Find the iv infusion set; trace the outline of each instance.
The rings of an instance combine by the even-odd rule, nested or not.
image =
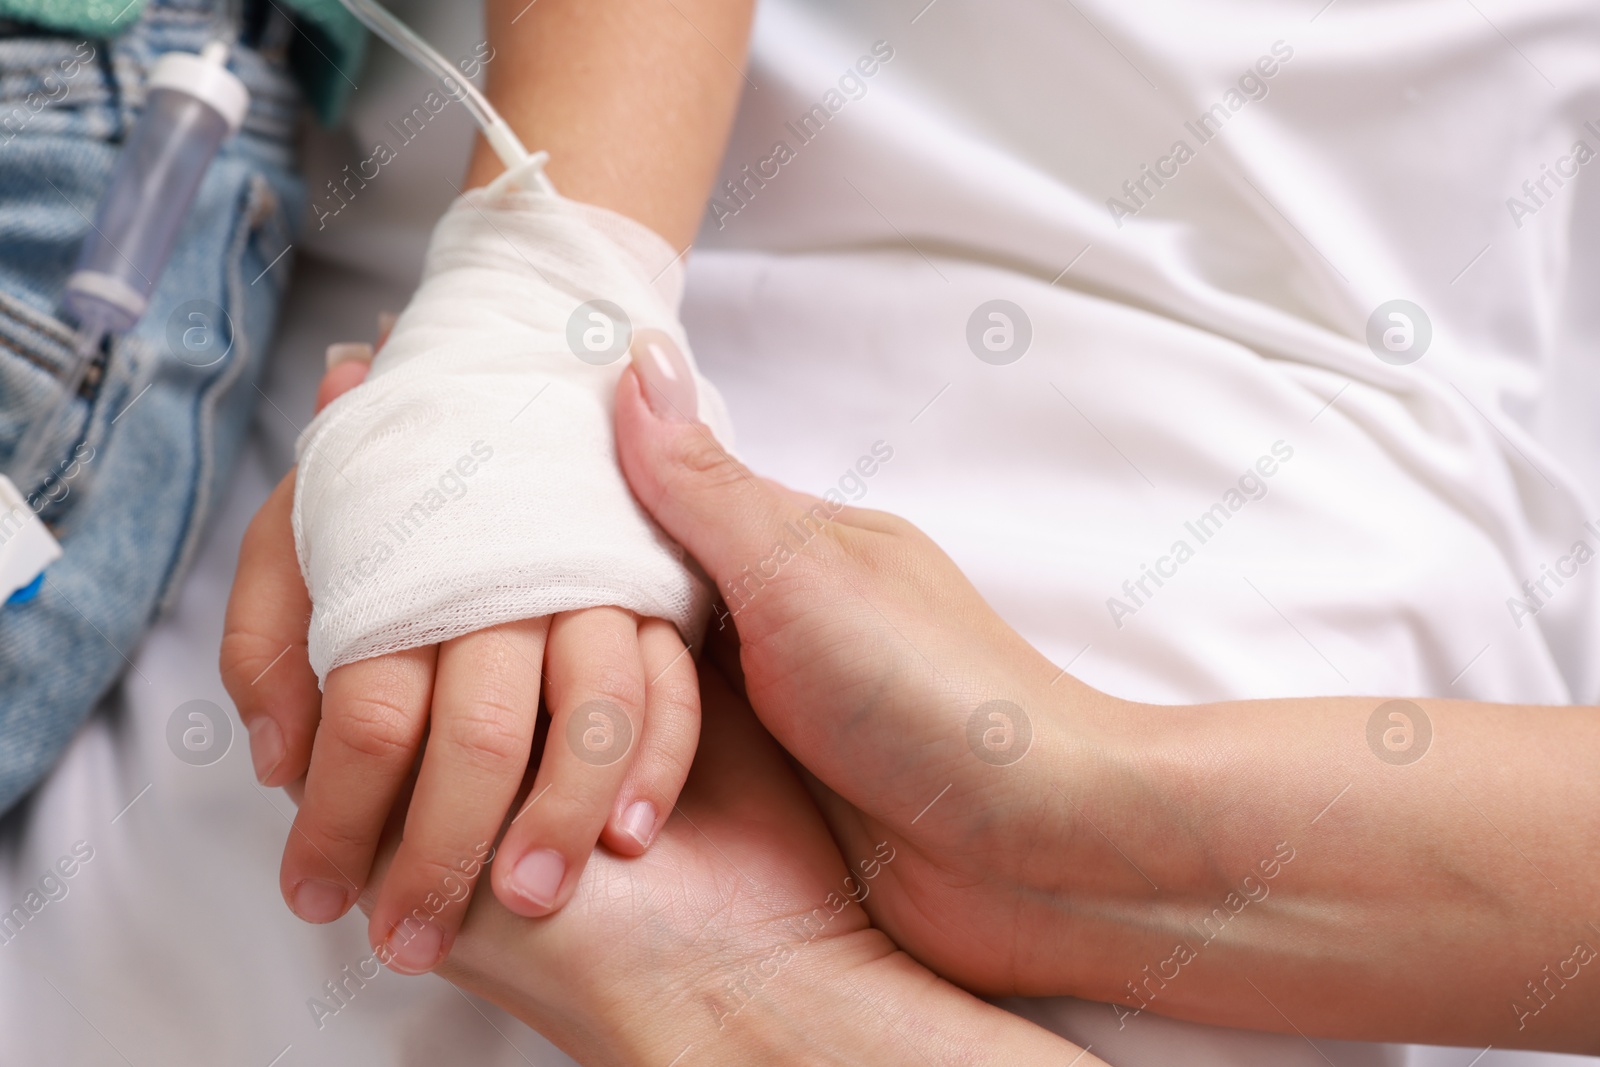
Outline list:
[[[249,93],[243,82],[226,68],[231,42],[217,38],[195,53],[173,52],[160,56],[149,74],[145,106],[122,149],[75,267],[66,284],[61,303],[75,327],[72,364],[43,415],[32,421],[30,433],[19,444],[7,475],[0,475],[0,602],[23,603],[37,595],[47,567],[61,556],[61,548],[35,511],[44,505],[36,494],[52,477],[45,468],[48,448],[91,366],[110,342],[132,330],[142,318],[211,162],[224,141],[238,131],[248,111]],[[374,0],[341,0],[346,9],[370,30],[445,85],[450,95],[462,102],[508,170],[520,170],[534,159],[485,97],[426,42]],[[539,167],[529,177],[545,191],[554,191]]]
[[[44,568],[62,555],[58,544],[34,511],[40,500],[18,490],[44,489],[51,477],[40,468],[57,429],[106,341],[131,330],[141,319],[207,169],[220,144],[241,126],[250,96],[242,81],[226,69],[228,43],[212,40],[199,54],[169,53],[158,59],[149,76],[144,111],[125,143],[61,301],[75,325],[72,360],[57,393],[17,446],[9,478],[0,478],[0,532],[9,534],[0,545],[0,593],[13,603],[33,598],[42,584]]]

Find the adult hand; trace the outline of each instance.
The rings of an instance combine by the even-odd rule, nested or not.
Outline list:
[[[596,853],[566,909],[537,921],[514,916],[488,893],[473,899],[452,954],[436,973],[514,1013],[584,1064],[756,1063],[1101,1064],[1071,1045],[932,976],[869,926],[852,888],[874,884],[842,858],[813,804],[775,743],[715,671],[702,672],[705,735],[679,806],[648,853],[635,859]],[[898,862],[891,852],[866,853],[878,880]],[[386,850],[374,871],[379,895],[390,852]]]
[[[1068,993],[1112,1003],[1123,1024],[1144,1010],[1217,1024],[1352,1039],[1597,1051],[1597,987],[1574,979],[1598,958],[1592,887],[1600,877],[1600,822],[1570,814],[1600,810],[1600,717],[1594,709],[1355,697],[1243,701],[1163,708],[1111,700],[1056,670],[996,617],[948,558],[909,524],[879,513],[832,506],[754,477],[692,424],[657,414],[648,401],[664,388],[627,375],[618,390],[617,429],[620,460],[640,500],[697,558],[727,597],[749,699],[774,736],[819,779],[814,791],[846,852],[886,838],[899,855],[864,902],[876,925],[937,972],[986,993]],[[1415,768],[1383,759],[1369,733],[1378,722],[1432,723]]]
[[[617,393],[617,446],[625,473],[644,507],[705,567],[726,600],[747,694],[766,727],[824,785],[818,799],[847,853],[887,838],[899,857],[865,902],[877,925],[933,969],[967,987],[994,994],[1115,991],[1091,980],[1107,962],[1126,966],[1128,944],[1115,944],[1081,917],[1084,901],[1119,909],[1151,899],[1153,885],[1091,827],[1098,824],[1139,855],[1181,852],[1186,844],[1169,821],[1137,818],[1149,808],[1130,754],[1138,732],[1123,717],[1124,705],[1069,678],[999,619],[949,558],[909,523],[885,513],[829,504],[758,478],[725,453],[702,427],[682,420],[654,360],[636,358],[635,371],[624,376]]]

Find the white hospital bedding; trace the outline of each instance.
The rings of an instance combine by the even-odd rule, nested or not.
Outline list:
[[[946,547],[1013,626],[1088,682],[1127,697],[1170,702],[1271,695],[1387,692],[1595,703],[1596,582],[1586,567],[1518,619],[1506,604],[1578,540],[1600,478],[1595,351],[1595,198],[1583,181],[1547,182],[1536,211],[1515,217],[1505,201],[1564,157],[1600,108],[1600,18],[1578,2],[1359,4],[1189,4],[902,2],[784,3],[763,8],[747,96],[725,170],[741,195],[722,194],[693,258],[687,321],[705,371],[723,387],[753,467],[819,492],[880,439],[895,449],[861,501],[912,517]],[[433,980],[379,975],[319,1028],[307,1001],[367,953],[359,920],[315,930],[292,920],[275,889],[286,802],[252,788],[243,737],[219,764],[193,768],[173,758],[164,735],[173,710],[196,698],[227,706],[214,666],[223,599],[240,530],[285,460],[295,429],[268,407],[251,459],[175,614],[138,650],[118,708],[82,735],[0,860],[0,904],[18,899],[81,840],[94,855],[0,956],[0,1063],[390,1064],[567,1062],[521,1025]],[[461,116],[445,113],[426,152],[405,153],[309,246],[270,394],[303,425],[324,343],[366,335],[372,311],[401,302],[465,145]],[[1122,1029],[1106,1006],[1044,1000],[1011,1006],[1086,1043],[1111,1063],[1467,1067],[1482,1050],[1404,1049],[1231,1032],[1142,1015]],[[1398,367],[1377,360],[1362,338],[1373,309],[1394,298],[1425,308],[1435,337],[1421,361]],[[1023,309],[1032,341],[1015,363],[983,362],[967,341],[972,312],[995,299]],[[362,83],[356,145],[426,89],[387,58]],[[1596,1061],[1489,1051],[1480,1067]],[[470,50],[470,27],[433,25],[440,42]],[[1227,95],[1264,56],[1275,72]],[[1147,165],[1177,174],[1128,193]],[[1206,140],[1185,127],[1217,104]],[[1240,485],[1264,455],[1274,473]],[[330,174],[356,149],[330,148]],[[1191,531],[1220,502],[1227,517]]]

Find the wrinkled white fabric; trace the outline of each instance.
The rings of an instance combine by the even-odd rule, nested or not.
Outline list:
[[[1264,4],[1256,0],[934,3],[891,0],[765,0],[751,51],[751,81],[692,265],[684,314],[704,369],[740,415],[741,455],[766,477],[911,519],[951,555],[1005,620],[1072,676],[1118,697],[1161,703],[1362,693],[1587,705],[1600,699],[1600,567],[1590,555],[1600,523],[1600,242],[1600,185],[1572,146],[1600,144],[1599,8],[1583,1]],[[1453,1067],[1580,1063],[1519,1052],[1406,1048],[1249,1033],[1169,1019],[1207,978],[1188,969],[1138,1016],[1066,998],[1004,1002],[1116,1067]],[[1328,755],[1326,800],[1358,781],[1325,819],[1314,801],[1293,844],[1322,857],[1330,819],[1353,800],[1368,821],[1386,812],[1365,783],[1433,768],[1384,765]],[[1366,340],[1373,313],[1396,297],[1419,304],[1433,324],[1432,346],[1409,366],[1386,364]],[[1015,304],[1013,363],[985,360],[986,304]],[[1279,440],[1290,456],[1246,496],[1239,482]],[[894,455],[870,480],[853,467],[880,440]],[[1221,502],[1232,516],[1217,536],[1188,530]],[[1128,956],[1121,979],[1138,985],[1164,961]],[[1224,123],[1204,139],[1188,128],[1206,114]],[[1502,841],[1485,864],[1522,862]],[[1196,153],[1172,174],[1179,140]]]
[[[684,565],[682,554],[635,502],[616,462],[612,427],[613,391],[625,365],[629,330],[653,327],[671,334],[693,364],[676,312],[682,289],[681,257],[652,231],[615,213],[531,189],[507,176],[488,189],[467,193],[442,218],[431,241],[422,283],[375,362],[367,382],[332,404],[308,427],[300,442],[293,525],[301,568],[314,604],[309,640],[310,662],[321,680],[336,666],[449,639],[497,624],[598,605],[616,605],[673,622],[691,643],[704,625],[710,589]],[[700,416],[724,444],[732,441],[727,416],[716,390],[700,379]],[[609,318],[596,300],[621,308],[624,319]]]

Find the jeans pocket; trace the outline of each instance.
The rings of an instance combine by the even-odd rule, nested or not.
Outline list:
[[[10,293],[0,291],[0,469],[9,474],[43,520],[51,525],[63,521],[70,507],[67,502],[86,455],[83,437],[89,424],[89,411],[98,394],[106,363],[105,353],[95,354],[75,397],[62,409],[56,404],[76,362],[73,329],[61,319],[40,312]],[[29,473],[16,470],[16,461],[33,446],[43,447],[43,470],[37,463]]]

